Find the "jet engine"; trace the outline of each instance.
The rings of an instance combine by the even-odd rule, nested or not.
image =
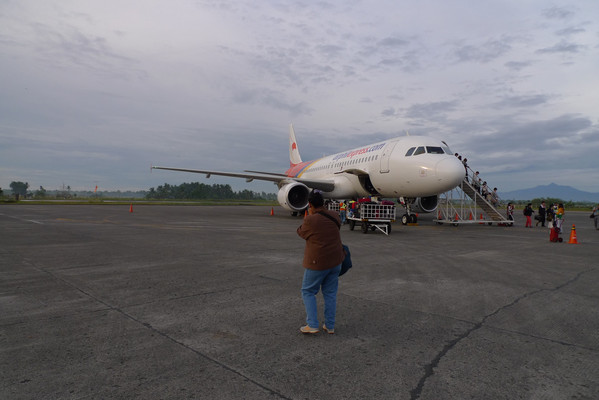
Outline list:
[[[422,197],[416,198],[414,202],[411,206],[411,211],[417,213],[430,213],[435,211],[437,207],[438,203],[438,198],[435,194],[434,196]]]
[[[286,209],[295,213],[296,212],[302,211],[308,207],[308,198],[311,190],[304,184],[296,182],[292,182],[282,186],[279,191],[277,197],[279,204]]]

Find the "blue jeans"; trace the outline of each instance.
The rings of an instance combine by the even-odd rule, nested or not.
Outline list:
[[[346,220],[346,211],[344,210],[342,211],[340,211],[340,216],[341,224],[344,224]]]
[[[322,271],[305,269],[302,285],[302,295],[307,315],[306,320],[307,325],[313,328],[319,328],[316,294],[322,289],[324,301],[324,312],[325,324],[328,329],[334,329],[335,324],[336,306],[339,273],[341,269],[341,265],[337,265],[336,267]]]

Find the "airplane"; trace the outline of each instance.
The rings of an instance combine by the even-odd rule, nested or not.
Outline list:
[[[275,182],[279,189],[277,198],[280,205],[294,215],[301,214],[308,206],[308,196],[312,189],[320,190],[326,199],[354,199],[372,196],[383,198],[397,198],[407,210],[401,220],[403,224],[418,222],[415,212],[434,212],[437,207],[439,194],[449,191],[459,185],[465,177],[465,167],[455,156],[444,141],[424,136],[412,136],[398,137],[327,156],[311,161],[302,161],[295,136],[293,125],[289,127],[289,146],[290,168],[284,173],[275,173],[246,170],[241,173],[156,166],[150,168],[157,169],[206,174],[207,179],[212,175],[243,178],[248,182],[259,180]]]

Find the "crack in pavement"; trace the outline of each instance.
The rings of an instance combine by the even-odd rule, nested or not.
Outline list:
[[[499,308],[490,314],[483,317],[481,321],[476,324],[455,339],[448,342],[439,353],[435,356],[431,362],[424,367],[424,374],[420,379],[416,387],[410,391],[410,399],[413,400],[419,399],[427,379],[431,377],[434,373],[434,369],[438,366],[443,357],[460,342],[468,337],[473,332],[483,327],[486,321],[490,318],[515,305],[526,298],[542,292],[552,292],[557,291],[575,282],[584,274],[594,270],[594,267],[585,271],[579,272],[576,276],[562,284],[551,289],[539,289],[523,294],[510,303]]]

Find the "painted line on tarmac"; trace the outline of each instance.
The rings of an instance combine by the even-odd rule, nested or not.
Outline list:
[[[5,216],[9,218],[15,219],[21,221],[29,222],[41,225],[45,224],[44,223],[39,221],[27,219],[17,217],[4,214],[0,214],[0,215]]]

